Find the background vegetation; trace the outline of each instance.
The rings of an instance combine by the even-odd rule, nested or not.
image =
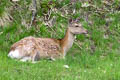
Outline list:
[[[17,2],[10,0],[0,0],[0,79],[3,80],[119,80],[120,78],[120,72],[119,67],[120,69],[120,1],[118,0],[63,0],[37,0],[36,8],[35,6],[33,6],[34,1],[30,0],[25,0],[15,1]],[[89,36],[87,37],[83,35],[77,35],[77,38],[72,48],[68,53],[65,60],[57,60],[52,62],[48,60],[42,60],[38,63],[34,64],[27,62],[25,63],[8,58],[7,55],[12,44],[27,36],[44,37],[60,38],[64,37],[65,31],[66,30],[69,18],[78,19],[80,19],[80,21],[83,25],[89,32]],[[33,21],[32,19],[33,14],[35,10],[35,8],[37,12]],[[68,69],[64,67],[64,65],[68,65],[69,67]]]

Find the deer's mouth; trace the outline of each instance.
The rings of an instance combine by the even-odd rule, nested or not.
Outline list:
[[[86,36],[88,36],[89,35],[87,31],[86,33],[82,33]]]

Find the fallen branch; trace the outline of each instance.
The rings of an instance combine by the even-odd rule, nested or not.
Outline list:
[[[37,4],[36,0],[33,0],[33,6],[32,13],[32,17],[31,21],[30,26],[31,27],[35,19],[36,14],[37,10]]]

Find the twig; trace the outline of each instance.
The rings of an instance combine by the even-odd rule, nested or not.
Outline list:
[[[83,48],[76,42],[74,42],[76,46],[77,45],[81,50]]]
[[[33,6],[32,13],[32,17],[30,25],[30,28],[32,26],[33,22],[35,19],[36,14],[37,10],[37,4],[36,0],[33,0]]]

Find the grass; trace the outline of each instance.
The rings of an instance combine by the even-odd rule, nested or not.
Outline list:
[[[40,25],[38,26],[33,26],[28,30],[23,26],[20,24],[20,20],[18,18],[17,20],[19,14],[14,15],[15,19],[15,20],[14,24],[9,25],[6,27],[0,27],[0,80],[119,80],[120,78],[120,35],[120,14],[119,12],[116,12],[112,13],[108,13],[105,15],[107,18],[111,18],[114,20],[110,22],[108,22],[103,17],[95,15],[95,13],[91,14],[91,19],[94,23],[90,26],[84,19],[80,19],[83,25],[90,33],[88,37],[87,37],[83,35],[77,35],[77,40],[76,42],[70,50],[66,56],[66,59],[62,59],[54,61],[46,60],[47,59],[41,60],[35,64],[33,64],[29,62],[21,62],[7,57],[10,47],[12,44],[27,36],[44,37],[61,38],[64,36],[64,32],[66,28],[67,20],[63,17],[62,17],[58,14],[56,14],[57,18],[56,20],[56,24],[52,27],[47,27],[41,22],[36,25]],[[69,0],[67,0],[57,6],[57,7],[61,7],[69,3]],[[82,9],[81,8],[81,4],[76,4],[76,10]],[[78,12],[72,17],[78,17],[82,15]],[[68,65],[69,67],[70,68],[65,68],[64,65]],[[93,52],[92,47],[93,45],[95,49]],[[0,12],[2,15],[2,9],[1,7]],[[81,46],[79,48],[78,44],[79,45]],[[116,5],[118,5],[117,3],[116,1]],[[108,27],[106,24],[108,23]],[[63,25],[61,28],[61,24]],[[94,2],[97,3],[97,1]],[[101,6],[103,5],[98,5]],[[87,13],[87,8],[86,11]]]
[[[119,68],[120,64],[120,58],[118,55],[110,54],[106,56],[98,56],[97,54],[95,55],[90,55],[86,53],[84,53],[80,54],[79,50],[74,56],[71,56],[71,54],[67,55],[65,60],[59,60],[52,62],[48,60],[42,60],[39,62],[35,64],[34,64],[27,62],[25,63],[14,60],[11,59],[7,57],[7,53],[6,52],[2,52],[0,58],[0,73],[1,71],[0,79],[3,80],[38,80],[80,80],[78,79],[87,80],[119,80],[120,76]],[[68,66],[71,68],[67,69],[63,67],[65,65],[70,65]],[[69,54],[71,52],[70,50]]]

